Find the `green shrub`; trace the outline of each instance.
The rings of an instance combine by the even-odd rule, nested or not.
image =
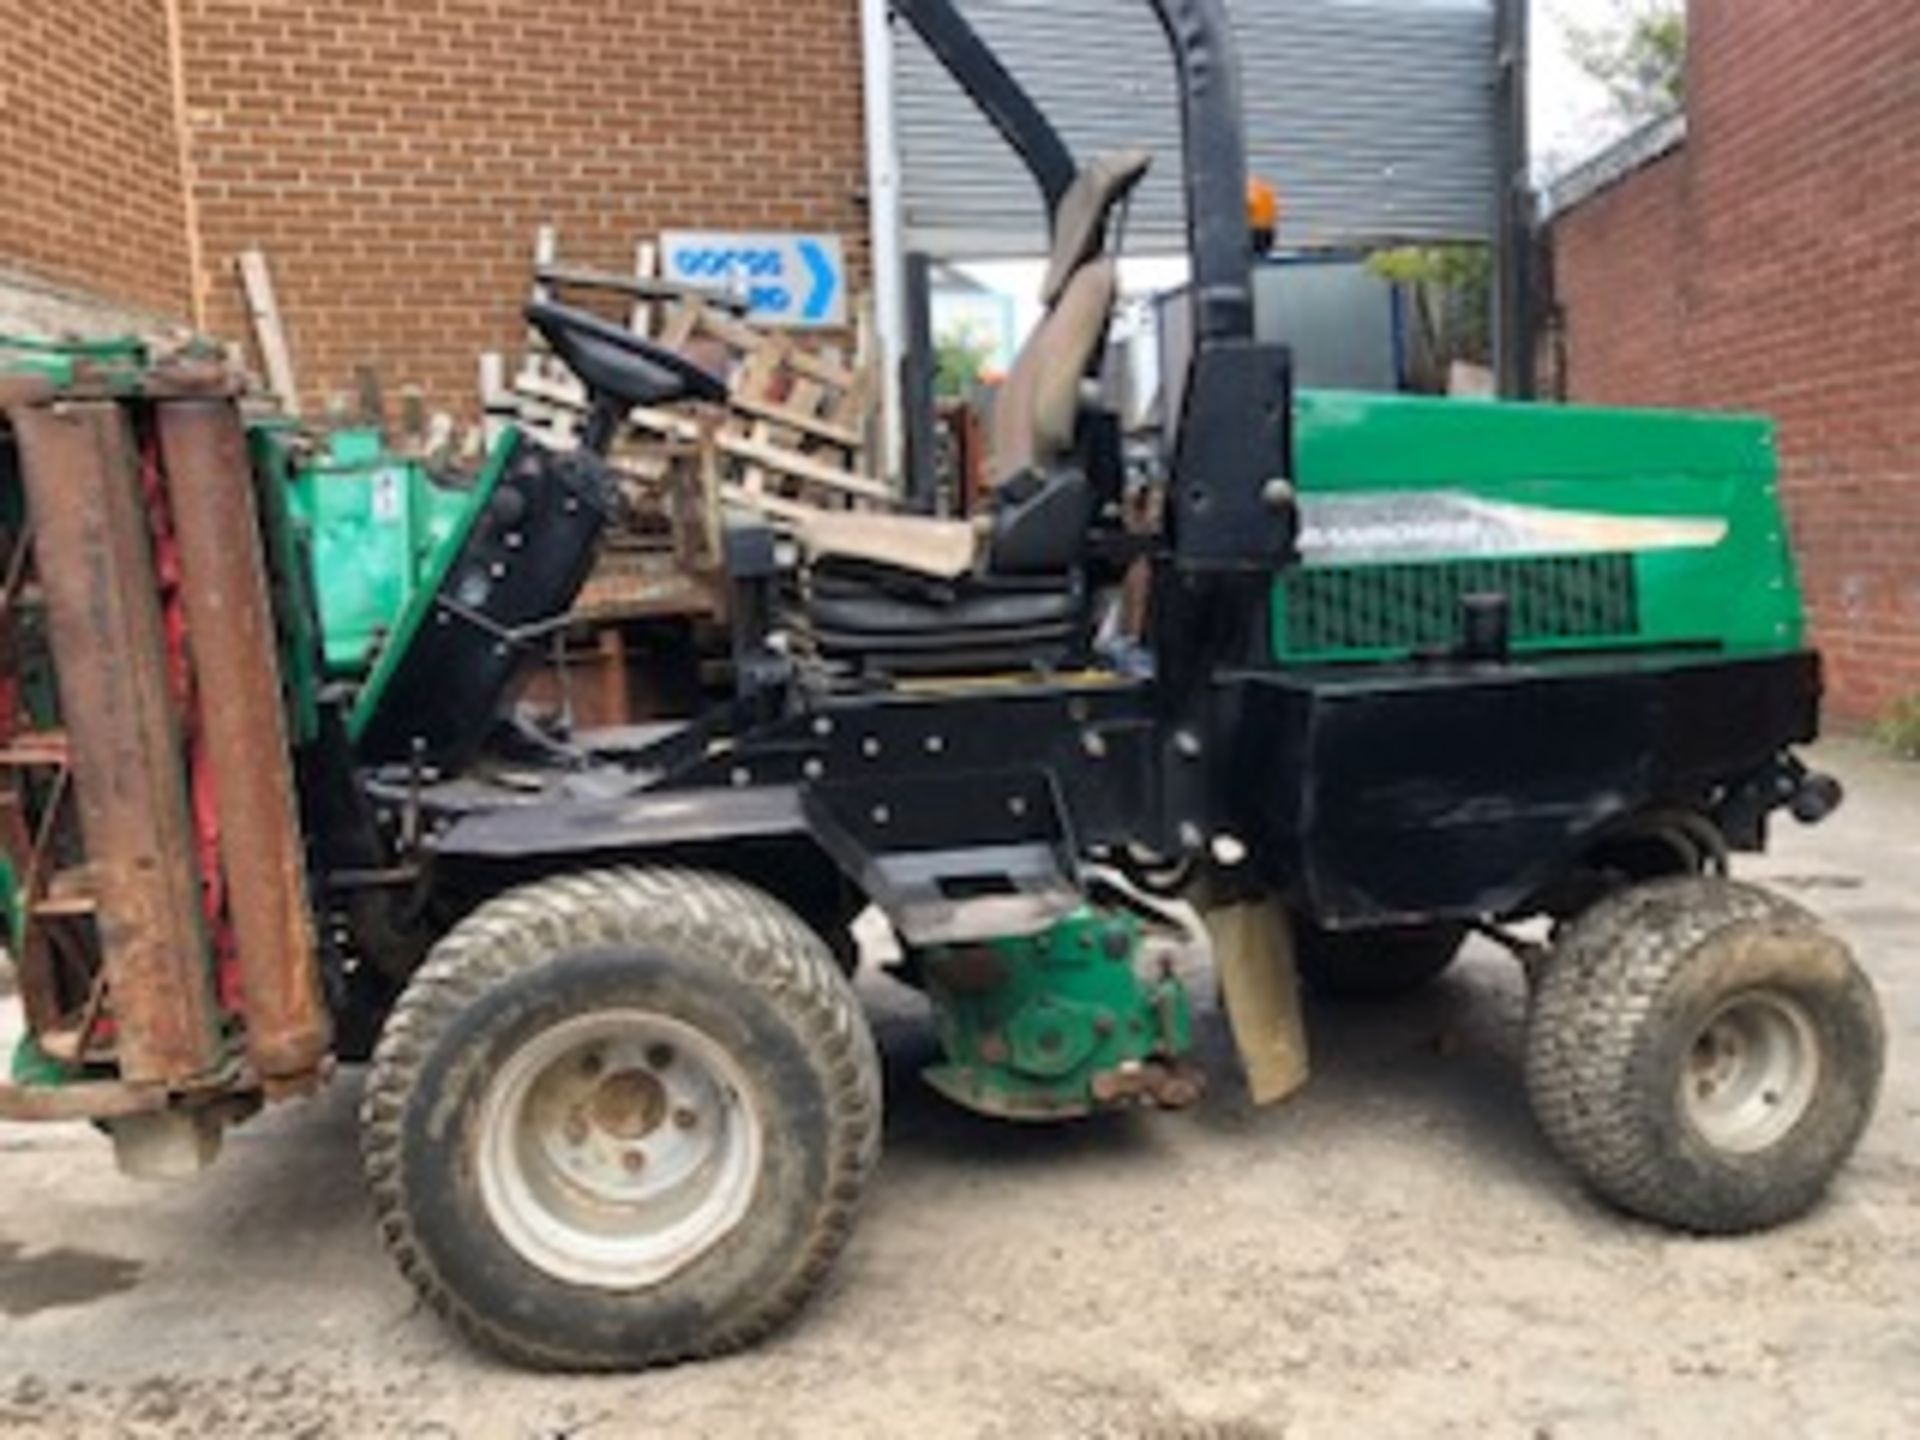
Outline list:
[[[1898,755],[1906,759],[1920,760],[1920,693],[1905,696],[1896,701],[1874,727],[1876,737]]]

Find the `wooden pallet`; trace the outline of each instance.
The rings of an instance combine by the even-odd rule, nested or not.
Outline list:
[[[580,296],[605,318],[617,309],[633,330],[729,376],[729,397],[722,405],[635,409],[628,415],[610,457],[623,491],[623,520],[613,530],[573,613],[587,639],[575,662],[611,676],[624,665],[621,626],[673,616],[722,617],[725,607],[723,536],[726,511],[750,510],[785,532],[804,535],[819,517],[898,508],[894,490],[873,473],[878,387],[868,323],[858,328],[851,358],[843,348],[752,324],[730,297],[656,279],[654,245],[639,242],[631,275],[596,271],[562,262],[553,230],[544,227],[535,240],[530,292],[539,301]],[[576,445],[588,403],[583,387],[532,333],[512,367],[502,356],[482,357],[481,382],[489,445],[506,424],[515,424],[544,444],[563,449]],[[617,682],[587,686],[606,719],[618,719]]]
[[[709,430],[688,406],[669,410],[641,408],[631,413],[613,454],[616,467],[632,484],[753,508],[781,522],[800,510],[893,509],[898,497],[870,468],[878,386],[865,339],[850,364],[836,348],[816,348],[793,335],[751,324],[726,297],[651,277],[655,251],[647,241],[637,245],[635,273],[626,277],[560,263],[551,229],[542,228],[534,249],[533,295],[544,301],[566,287],[622,296],[630,303],[629,323],[661,344],[690,353],[729,375],[729,398]],[[482,394],[494,428],[511,420],[547,444],[565,448],[576,443],[587,400],[580,384],[533,337],[509,385],[499,358],[483,359]],[[698,484],[686,479],[686,470],[698,472]],[[717,534],[717,517],[704,523]]]

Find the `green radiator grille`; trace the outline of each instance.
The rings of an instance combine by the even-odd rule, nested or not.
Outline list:
[[[1295,658],[1444,649],[1458,640],[1462,595],[1499,592],[1508,596],[1512,639],[1520,645],[1633,639],[1640,629],[1634,565],[1630,554],[1607,554],[1541,558],[1498,558],[1420,563],[1292,568],[1281,585],[1283,654]]]

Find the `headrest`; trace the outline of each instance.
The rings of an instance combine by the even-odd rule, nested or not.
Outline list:
[[[1135,188],[1151,167],[1152,155],[1148,151],[1136,149],[1102,154],[1086,165],[1063,196],[1055,215],[1054,238],[1049,268],[1042,291],[1042,302],[1049,307],[1056,303],[1075,271],[1104,248],[1109,220],[1114,208]]]

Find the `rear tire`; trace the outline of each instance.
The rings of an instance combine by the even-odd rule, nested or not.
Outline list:
[[[1813,1207],[1854,1148],[1871,1114],[1883,1069],[1884,1030],[1874,990],[1845,947],[1802,908],[1752,887],[1720,878],[1688,876],[1634,886],[1602,901],[1565,928],[1533,994],[1526,1044],[1527,1087],[1537,1118],[1554,1149],[1602,1196],[1625,1210],[1676,1228],[1705,1233],[1739,1233],[1782,1223]]]
[[[1384,1000],[1413,992],[1431,982],[1451,966],[1465,938],[1465,927],[1449,924],[1339,932],[1325,930],[1305,920],[1296,920],[1295,935],[1296,960],[1303,983],[1318,996],[1346,1000]]]
[[[507,893],[483,906],[443,939],[401,996],[376,1051],[362,1112],[364,1161],[382,1239],[425,1301],[469,1337],[523,1365],[576,1370],[628,1369],[727,1352],[755,1342],[800,1309],[845,1243],[879,1144],[881,1095],[874,1043],[849,985],[822,941],[775,899],[727,877],[674,871],[617,870],[554,878]]]

